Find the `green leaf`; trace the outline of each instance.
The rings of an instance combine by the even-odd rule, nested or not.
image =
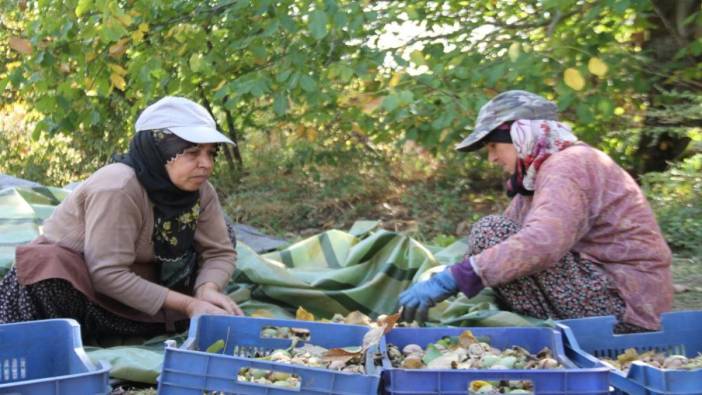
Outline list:
[[[342,82],[348,82],[353,76],[353,69],[350,68],[346,66],[342,66],[340,70],[340,78]]]
[[[77,5],[75,9],[75,15],[78,17],[82,16],[84,13],[92,7],[92,0],[79,0]]]
[[[327,25],[328,21],[327,15],[324,11],[320,10],[315,10],[310,14],[309,19],[309,26],[310,32],[313,38],[320,40],[324,38],[328,33]]]
[[[417,65],[425,65],[426,61],[424,55],[421,50],[414,50],[410,55],[410,60]]]
[[[189,60],[189,65],[193,72],[197,72],[200,71],[203,65],[203,58],[202,54],[199,54],[195,53],[193,54],[192,54]]]
[[[292,70],[288,69],[286,70],[284,70],[278,73],[275,78],[277,82],[282,83],[286,81],[289,77],[292,72]]]
[[[400,99],[397,95],[393,94],[386,96],[383,100],[381,107],[388,111],[389,112],[391,112],[397,108],[400,104]]]
[[[288,99],[286,95],[282,92],[275,94],[273,108],[275,112],[278,116],[282,116],[283,115],[287,112],[288,106]]]
[[[413,95],[412,91],[407,90],[403,90],[399,92],[399,96],[400,102],[403,105],[407,105],[413,102],[414,98],[414,93]]]
[[[221,339],[219,339],[208,347],[207,346],[206,352],[211,353],[217,353],[223,350],[225,346],[225,341]]]
[[[303,90],[307,91],[308,92],[312,92],[316,91],[317,87],[316,83],[311,77],[307,75],[303,75],[301,79],[300,80],[300,84]]]

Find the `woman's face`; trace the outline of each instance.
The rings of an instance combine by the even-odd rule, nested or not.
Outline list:
[[[207,181],[212,172],[216,153],[216,145],[210,143],[206,144],[200,144],[189,148],[166,163],[166,170],[172,183],[181,190],[193,192],[198,190],[203,183]]]
[[[498,164],[503,168],[505,172],[509,173],[510,175],[514,173],[518,157],[516,149],[512,143],[501,143],[491,142],[487,144],[488,155],[488,159],[490,163]]]

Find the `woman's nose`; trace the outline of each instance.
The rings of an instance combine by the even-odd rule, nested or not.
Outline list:
[[[199,165],[202,167],[208,168],[208,169],[213,167],[213,159],[208,152],[204,152],[199,155]]]

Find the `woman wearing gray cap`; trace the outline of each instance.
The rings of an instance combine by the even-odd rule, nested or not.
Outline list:
[[[618,319],[617,332],[628,332],[659,329],[660,314],[672,308],[671,254],[650,207],[636,182],[606,154],[578,141],[567,126],[557,121],[557,106],[543,97],[524,91],[507,91],[496,96],[482,107],[472,133],[456,147],[460,151],[473,151],[486,146],[489,161],[503,167],[510,175],[506,189],[512,200],[504,214],[485,217],[474,224],[469,235],[469,250],[464,259],[425,281],[417,283],[400,295],[404,320],[424,319],[431,306],[460,291],[471,298],[486,286],[492,287],[506,308],[515,312],[539,318],[561,319],[614,314]]]
[[[16,249],[16,265],[0,283],[0,323],[51,318],[73,318],[80,322],[84,336],[115,335],[152,335],[175,329],[174,325],[198,314],[242,314],[241,308],[222,292],[233,273],[236,255],[223,218],[223,212],[215,192],[208,179],[212,172],[218,144],[234,144],[219,132],[211,115],[201,106],[185,98],[165,97],[145,109],[136,121],[136,133],[131,140],[128,153],[116,158],[116,162],[96,171],[61,203],[44,223],[44,234],[30,244]]]

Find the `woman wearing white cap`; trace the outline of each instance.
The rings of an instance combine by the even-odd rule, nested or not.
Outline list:
[[[236,255],[226,227],[218,198],[208,179],[212,172],[218,144],[234,144],[219,132],[210,114],[201,106],[185,98],[165,97],[144,110],[137,120],[128,153],[116,158],[116,162],[96,171],[60,204],[45,222],[43,235],[29,245],[17,248],[15,266],[0,284],[0,323],[51,318],[74,318],[81,324],[84,336],[117,335],[152,335],[176,329],[196,314],[243,314],[240,308],[222,292],[234,270]]]
[[[671,254],[649,205],[635,181],[606,154],[578,141],[567,126],[557,121],[557,106],[543,97],[524,91],[507,91],[496,96],[482,107],[472,133],[456,147],[460,151],[474,151],[487,145],[488,159],[511,175],[506,188],[512,200],[504,214],[485,217],[473,225],[469,237],[469,250],[464,259],[426,281],[417,283],[400,295],[404,319],[425,318],[430,306],[460,291],[471,298],[486,286],[491,286],[507,309],[533,317],[561,319],[614,314],[619,320],[615,331],[628,332],[659,329],[661,312],[670,310],[672,305]]]

